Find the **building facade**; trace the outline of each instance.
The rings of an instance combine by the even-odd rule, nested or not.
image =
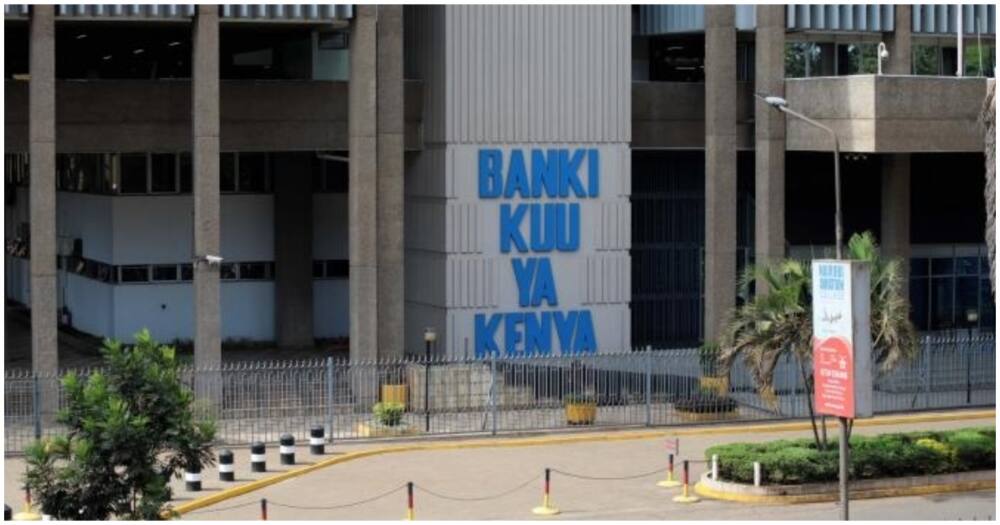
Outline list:
[[[189,6],[5,6],[5,288],[8,301],[31,309],[33,365],[38,371],[57,367],[56,328],[64,325],[95,335],[126,339],[145,326],[160,340],[192,341],[198,364],[219,363],[224,340],[306,348],[326,339],[349,337],[352,360],[399,357],[422,348],[425,329],[435,329],[438,351],[455,357],[615,351],[638,347],[688,346],[715,339],[726,313],[742,300],[737,277],[748,264],[789,256],[811,258],[833,252],[833,165],[827,136],[766,106],[753,93],[783,96],[790,106],[834,128],[841,140],[845,233],[873,231],[886,254],[906,260],[913,320],[921,331],[994,326],[994,304],[985,263],[982,138],[976,120],[995,65],[995,6],[880,5],[688,6]]]

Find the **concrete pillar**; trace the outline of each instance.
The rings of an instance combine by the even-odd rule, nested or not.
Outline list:
[[[194,244],[195,263],[193,272],[195,332],[194,345],[195,364],[199,367],[215,367],[221,363],[220,268],[216,265],[210,265],[199,259],[207,255],[220,255],[220,192],[219,171],[220,153],[219,148],[220,113],[219,78],[219,26],[218,5],[198,5],[193,30],[192,93]]]
[[[910,250],[910,202],[911,198],[910,181],[911,160],[908,152],[899,154],[885,154],[883,158],[881,204],[881,253],[885,256],[901,259],[901,268],[904,278],[903,294],[908,295],[908,277]]]
[[[377,63],[376,31],[377,7],[373,5],[357,5],[350,35],[349,124],[349,263],[350,359],[355,362],[373,360],[378,356],[377,194],[377,113],[376,109]]]
[[[282,348],[309,347],[314,346],[313,291],[313,220],[311,162],[313,154],[307,153],[285,153],[272,156],[274,191],[274,220],[275,296],[277,343]]]
[[[887,74],[908,75],[912,74],[912,5],[896,5],[895,8],[894,29],[885,42],[889,52],[888,62],[883,64],[883,72]]]
[[[733,5],[705,5],[705,176],[704,341],[716,341],[728,314],[735,305],[736,287],[737,196],[736,115],[736,33],[734,21],[735,10]]]
[[[785,121],[784,114],[755,98],[755,264],[765,264],[785,257]],[[784,97],[785,5],[758,5],[755,51],[755,92]],[[766,289],[759,283],[755,293],[766,293]]]
[[[404,230],[404,169],[403,40],[403,10],[401,5],[379,5],[377,20],[377,214],[377,297],[379,358],[401,358],[404,353]]]
[[[30,239],[30,288],[32,369],[38,373],[54,373],[58,366],[57,323],[56,247],[55,102],[55,42],[53,5],[33,5],[31,13],[30,25],[29,90],[29,144],[30,166],[29,205]]]

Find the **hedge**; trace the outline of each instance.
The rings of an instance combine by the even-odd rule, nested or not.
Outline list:
[[[852,479],[870,479],[995,469],[995,427],[943,431],[926,431],[850,437],[851,459],[850,475]],[[719,460],[719,476],[722,480],[749,483],[753,483],[753,462],[760,462],[762,469],[762,484],[795,484],[819,482],[835,482],[838,478],[838,443],[831,439],[826,450],[818,450],[812,438],[755,443],[735,443],[710,447],[705,452],[707,460],[717,453]]]

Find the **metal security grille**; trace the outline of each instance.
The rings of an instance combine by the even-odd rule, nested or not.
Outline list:
[[[183,369],[182,380],[204,398],[200,404],[217,423],[219,444],[242,445],[258,440],[273,442],[286,432],[305,442],[313,425],[322,425],[333,440],[421,434],[468,434],[570,428],[566,406],[571,400],[593,407],[592,427],[675,425],[696,421],[744,421],[807,418],[809,402],[798,361],[789,355],[777,364],[773,391],[758,392],[743,362],[736,362],[725,391],[736,405],[726,410],[691,413],[677,407],[701,388],[701,371],[697,349],[689,348],[571,357],[496,358],[484,360],[406,360],[386,362],[352,363],[327,360],[237,363],[214,369]],[[876,413],[995,405],[995,338],[991,335],[971,338],[925,337],[916,358],[875,379],[873,398]],[[58,377],[8,371],[4,383],[5,454],[17,454],[36,438],[66,432],[56,421],[55,411],[67,403]],[[380,424],[371,413],[374,403],[396,399],[407,406],[400,425],[389,428]],[[97,370],[78,370],[83,378]]]

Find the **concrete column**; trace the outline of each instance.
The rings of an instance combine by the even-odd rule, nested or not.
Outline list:
[[[883,64],[883,72],[888,74],[903,75],[910,75],[912,71],[912,5],[897,5],[895,7],[894,30],[887,38],[886,45],[889,52],[888,62]]]
[[[379,357],[398,358],[403,356],[405,347],[404,334],[404,169],[403,40],[403,10],[401,5],[380,5],[378,9],[377,28],[377,154],[378,173],[377,178],[377,257],[378,327]]]
[[[196,259],[193,272],[195,329],[194,350],[196,367],[213,367],[221,364],[220,270],[218,266],[211,266],[197,259],[209,255],[220,255],[220,198],[219,165],[220,159],[219,136],[220,125],[219,66],[219,26],[218,5],[198,5],[193,30],[192,91],[194,242],[194,255]]]
[[[888,154],[883,156],[881,205],[881,251],[884,256],[901,259],[901,267],[904,278],[903,294],[908,296],[908,277],[910,250],[910,202],[911,198],[910,181],[910,170],[911,166],[910,153]]]
[[[726,317],[735,304],[736,287],[737,197],[736,116],[736,33],[734,21],[734,5],[705,5],[705,172],[704,341],[716,341]]]
[[[285,153],[272,156],[272,179],[274,183],[274,217],[275,297],[277,340],[278,347],[312,347],[314,343],[312,252],[313,244],[313,222],[311,160],[312,153]]]
[[[376,68],[377,58],[376,35],[377,7],[373,5],[357,5],[350,35],[349,124],[349,258],[350,360],[357,362],[377,359],[378,354],[377,209],[377,107],[376,100],[377,73]]]
[[[785,257],[785,119],[783,114],[759,99],[755,100],[755,263],[765,264]],[[785,5],[758,5],[755,53],[755,92],[784,97]],[[767,293],[766,289],[758,284],[755,293]]]
[[[30,241],[30,288],[32,368],[36,373],[54,373],[58,366],[57,323],[56,247],[55,102],[55,42],[53,5],[33,5],[31,13],[30,25],[29,90],[29,143],[30,165],[29,203]]]

